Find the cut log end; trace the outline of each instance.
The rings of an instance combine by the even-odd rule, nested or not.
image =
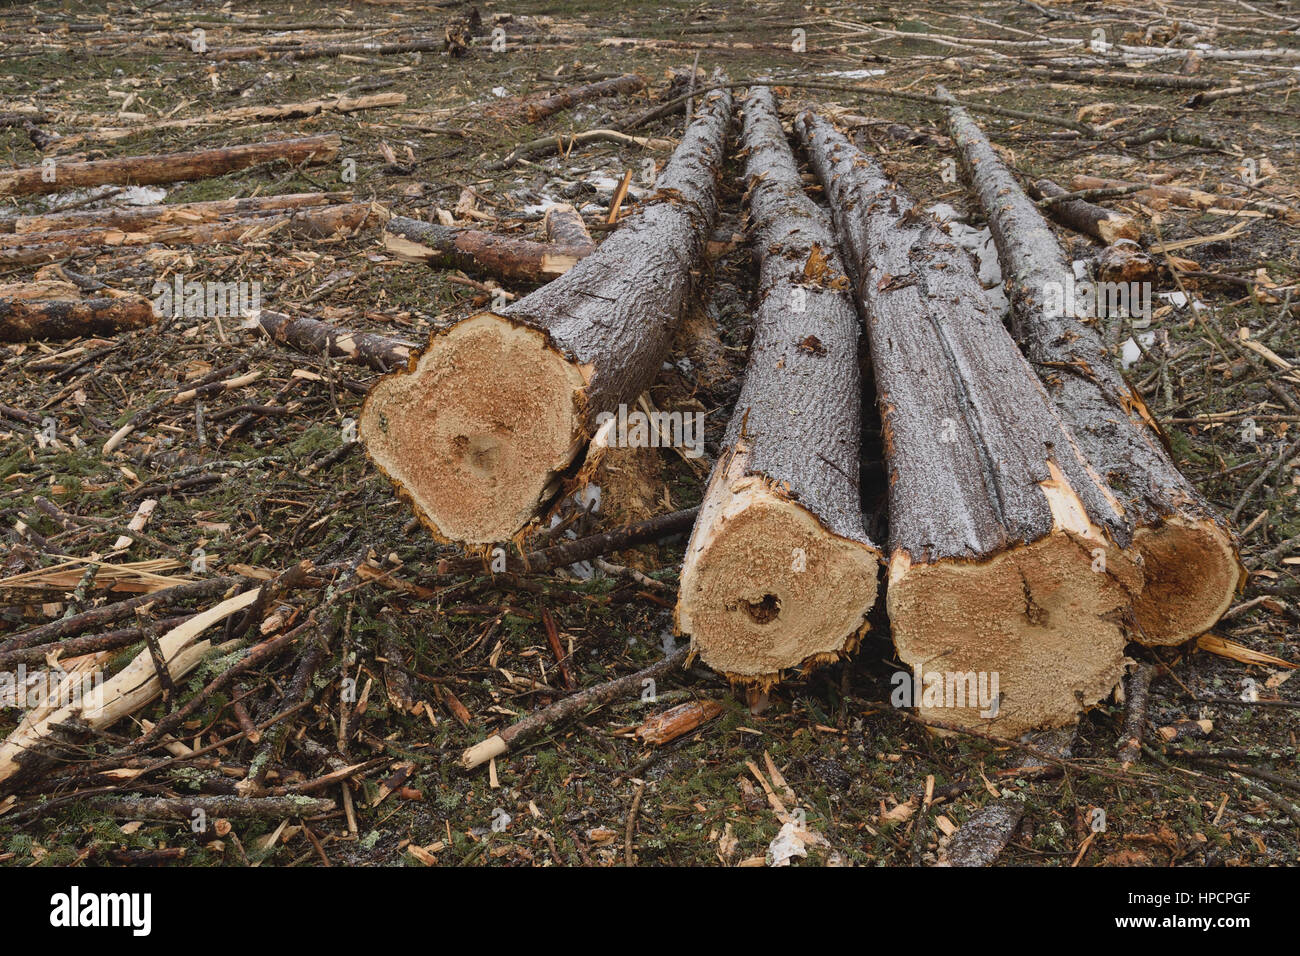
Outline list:
[[[508,540],[530,519],[554,487],[557,474],[570,465],[583,437],[580,410],[585,379],[579,366],[561,355],[540,332],[488,311],[473,316],[432,337],[429,346],[404,370],[382,379],[370,392],[359,418],[359,432],[372,459],[412,504],[421,519],[439,539],[486,545]]]
[[[787,669],[826,662],[854,649],[866,627],[866,617],[876,600],[879,554],[868,545],[831,534],[808,510],[784,496],[758,476],[734,477],[711,516],[703,511],[683,568],[677,616],[679,631],[691,636],[693,647],[708,666],[743,684],[771,684]]]
[[[917,563],[904,551],[891,557],[887,605],[899,658],[923,675],[913,702],[922,718],[1011,737],[1033,729],[1066,726],[1083,709],[1102,699],[1122,677],[1126,638],[1120,622],[1132,595],[1113,575],[1096,570],[1090,542],[1059,531],[1031,544],[1008,549],[985,561]],[[926,693],[931,675],[944,675],[935,694]],[[973,690],[985,687],[990,691],[982,702]]]
[[[1240,587],[1243,571],[1230,536],[1217,523],[1207,520],[1170,519],[1160,526],[1141,528],[1135,534],[1133,546],[1142,557],[1145,587],[1133,608],[1138,627],[1137,640],[1148,645],[1174,645],[1182,643],[1209,630],[1227,610]]]

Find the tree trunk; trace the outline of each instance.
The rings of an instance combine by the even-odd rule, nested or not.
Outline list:
[[[474,229],[453,228],[402,217],[395,217],[386,224],[384,238],[385,248],[403,260],[426,263],[446,268],[458,268],[474,274],[485,274],[506,280],[536,284],[548,281],[564,274],[596,248],[593,243],[561,244],[536,242]]]
[[[0,285],[0,341],[54,340],[96,335],[108,335],[149,326],[157,320],[151,302],[146,298],[133,295],[88,299],[74,284],[55,281],[40,281],[27,283]]]
[[[519,531],[558,489],[562,475],[579,458],[607,412],[613,414],[648,388],[665,358],[717,214],[717,183],[731,111],[730,93],[718,90],[687,132],[658,181],[656,195],[573,269],[498,313],[482,312],[434,334],[409,372],[390,375],[373,387],[359,416],[360,431],[369,453],[438,538],[477,544],[503,541]]]
[[[1147,644],[1178,644],[1204,632],[1227,610],[1243,578],[1232,533],[1169,459],[1146,405],[1114,367],[1095,328],[1096,309],[1067,308],[1062,290],[1073,286],[1073,272],[1048,226],[995,153],[980,129],[959,106],[948,109],[949,126],[968,177],[986,215],[1009,286],[1014,334],[1048,389],[1055,406],[1123,516],[1111,529],[1115,542],[1133,553],[1142,570],[1143,590],[1133,607],[1137,639]]]
[[[1076,449],[1040,383],[990,307],[969,257],[867,158],[825,120],[805,111],[796,124],[828,197],[868,330],[889,476],[890,555],[887,606],[898,656],[918,673],[913,701],[924,718],[1010,736],[1041,726],[1063,726],[1110,691],[1121,676],[1125,636],[1114,618],[1129,606],[1130,593],[1121,577],[1134,577],[1119,551],[1109,546],[1106,529],[1121,518]]]
[[[1047,215],[1059,223],[1077,232],[1094,237],[1108,244],[1120,239],[1139,240],[1142,230],[1133,217],[1119,213],[1080,199],[1053,202],[1045,207]],[[1045,177],[1036,181],[1032,188],[1035,198],[1052,198],[1067,195],[1067,190]]]
[[[706,664],[734,679],[768,686],[787,668],[833,660],[856,647],[876,598],[880,552],[864,532],[859,491],[861,385],[858,366],[859,323],[826,214],[804,194],[799,172],[768,88],[754,87],[745,103],[743,141],[754,244],[761,257],[757,310],[745,378],[686,553],[676,611],[677,624]]]
[[[189,181],[213,177],[279,159],[295,165],[328,163],[337,156],[342,141],[337,134],[323,134],[317,136],[182,153],[160,154],[83,162],[52,163],[52,167],[43,164],[0,173],[0,196],[49,193],[61,190],[109,184],[129,184],[140,185]]]

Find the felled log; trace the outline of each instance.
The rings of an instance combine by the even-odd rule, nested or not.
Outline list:
[[[658,180],[656,193],[575,268],[499,312],[481,312],[431,336],[427,347],[408,371],[387,376],[370,391],[359,417],[360,433],[371,456],[438,538],[480,544],[506,540],[523,527],[558,489],[564,472],[580,458],[606,413],[635,400],[654,379],[666,355],[717,213],[717,183],[731,109],[730,93],[718,90],[688,131]]]
[[[1061,291],[1073,287],[1073,273],[1059,244],[1037,209],[999,159],[981,130],[959,106],[948,108],[949,127],[967,175],[988,220],[1010,292],[1013,332],[1048,390],[1058,412],[1122,517],[1110,527],[1115,542],[1134,553],[1142,569],[1142,591],[1133,608],[1137,639],[1147,644],[1178,644],[1209,629],[1228,608],[1243,576],[1231,531],[1169,459],[1154,422],[1141,399],[1116,370],[1095,328],[1096,312],[1067,305]]]
[[[912,702],[923,718],[1012,736],[1037,727],[1064,726],[1110,691],[1121,676],[1126,638],[1115,617],[1128,608],[1135,575],[1106,534],[1122,518],[1073,441],[1032,370],[988,304],[969,256],[871,161],[824,119],[805,111],[795,123],[827,194],[870,340],[889,481],[890,550],[886,604],[898,657],[917,672]]]
[[[381,372],[405,367],[414,346],[385,336],[341,328],[322,321],[304,317],[295,318],[275,311],[263,309],[258,312],[255,319],[258,327],[274,340],[309,355],[322,356],[328,351],[329,357],[364,365]]]
[[[114,227],[72,229],[43,233],[24,233],[0,236],[0,265],[31,264],[80,255],[94,254],[104,248],[160,245],[204,245],[250,241],[283,230],[285,236],[302,239],[325,239],[362,228],[369,220],[374,210],[369,203],[347,203],[280,212],[272,211],[255,217],[190,223],[182,222],[140,226],[130,230]]]
[[[743,140],[754,243],[761,258],[757,309],[745,378],[685,556],[676,611],[677,624],[707,665],[738,680],[767,686],[787,668],[833,660],[856,647],[875,601],[881,553],[864,532],[859,492],[860,384],[857,350],[859,323],[826,214],[804,194],[799,171],[780,124],[770,89],[755,86],[745,102]]]
[[[156,321],[152,303],[142,296],[124,295],[113,297],[88,298],[72,283],[56,281],[32,282],[0,285],[0,341],[56,340],[98,335],[109,335],[149,326]]]
[[[209,112],[197,116],[159,121],[155,119],[131,126],[116,126],[109,122],[92,130],[65,137],[59,144],[66,147],[68,141],[116,141],[147,131],[166,129],[186,129],[201,126],[289,121],[330,113],[348,114],[369,109],[399,106],[407,102],[407,94],[390,92],[352,98],[344,96],[290,103],[247,106]]]
[[[1050,203],[1045,208],[1047,215],[1059,223],[1077,232],[1094,237],[1108,244],[1120,239],[1138,240],[1141,234],[1141,227],[1133,217],[1107,209],[1081,199],[1070,199]],[[1068,191],[1051,180],[1044,178],[1033,183],[1032,191],[1036,199],[1053,198],[1067,195]]]
[[[41,165],[0,172],[0,196],[50,193],[65,189],[111,184],[131,184],[142,185],[206,179],[275,160],[283,160],[294,166],[331,162],[337,155],[342,140],[335,133],[316,136],[189,152],[140,156],[82,162],[55,163],[50,181],[46,166]]]
[[[346,202],[351,199],[351,193],[304,193],[164,205],[130,207],[21,216],[13,220],[14,232],[19,235],[92,228],[112,228],[131,232],[154,226],[196,224],[231,218],[249,218],[271,213]]]
[[[385,226],[384,241],[385,249],[405,261],[420,262],[445,268],[458,268],[470,273],[484,274],[511,281],[538,283],[548,281],[565,273],[594,250],[594,243],[542,243],[469,228],[456,228],[395,216]]]
[[[536,95],[503,101],[490,105],[484,112],[487,117],[501,121],[533,123],[580,103],[607,96],[637,92],[645,87],[645,80],[634,73],[572,87],[549,94]]]

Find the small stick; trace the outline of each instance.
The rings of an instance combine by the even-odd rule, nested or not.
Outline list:
[[[625,173],[614,196],[606,222],[608,224],[613,224],[617,222],[619,213],[629,187],[632,174],[630,167]]]
[[[549,724],[559,722],[589,708],[602,706],[616,699],[638,693],[641,689],[643,681],[657,679],[686,663],[689,647],[683,646],[669,656],[650,666],[629,675],[585,689],[537,711],[465,751],[460,760],[461,768],[470,770],[506,753],[513,746],[540,732]]]

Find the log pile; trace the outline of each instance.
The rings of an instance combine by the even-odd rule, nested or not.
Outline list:
[[[510,540],[558,492],[566,473],[581,462],[603,415],[635,401],[660,368],[690,290],[718,209],[717,183],[731,112],[731,93],[720,89],[709,95],[656,183],[656,192],[595,251],[560,277],[499,312],[481,312],[433,335],[409,369],[384,378],[370,391],[358,421],[367,452],[438,538],[475,545]]]

